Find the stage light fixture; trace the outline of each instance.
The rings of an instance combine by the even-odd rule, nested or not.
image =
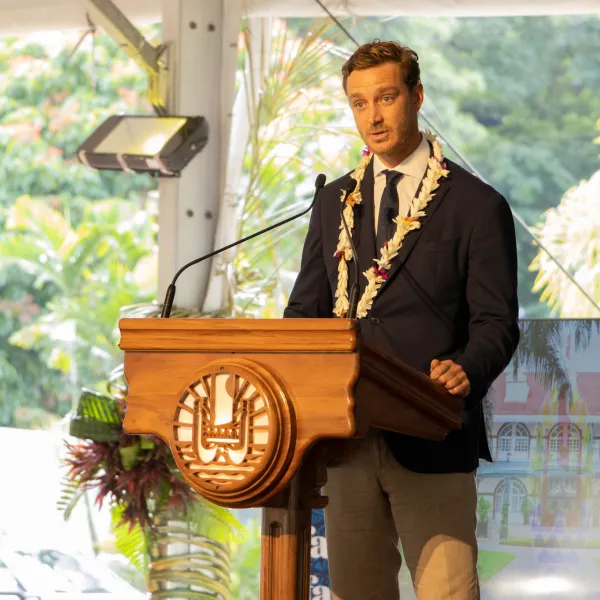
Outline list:
[[[204,117],[156,116],[134,115],[116,115],[108,118],[77,148],[77,156],[80,162],[90,167],[101,170],[114,170],[132,173],[145,173],[162,177],[177,177],[181,171],[208,143],[208,123]]]

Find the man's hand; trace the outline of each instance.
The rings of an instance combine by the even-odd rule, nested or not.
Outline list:
[[[444,386],[449,393],[464,398],[470,393],[471,386],[467,376],[462,367],[451,360],[440,361],[435,358],[431,363],[431,372],[430,376],[433,381]]]

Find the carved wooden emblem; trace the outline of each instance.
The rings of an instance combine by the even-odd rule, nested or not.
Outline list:
[[[243,359],[231,360],[211,364],[196,376],[181,396],[176,408],[172,428],[172,449],[177,465],[191,485],[205,497],[223,504],[230,500],[233,505],[265,493],[264,485],[277,478],[277,466],[284,462],[290,447],[289,406],[284,392],[272,376],[260,366]]]

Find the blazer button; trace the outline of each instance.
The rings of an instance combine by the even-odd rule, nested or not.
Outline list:
[[[380,321],[377,317],[371,317],[370,320],[371,324],[376,325],[377,325],[381,322]]]

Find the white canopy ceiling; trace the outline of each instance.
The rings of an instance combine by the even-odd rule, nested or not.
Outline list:
[[[324,4],[334,13],[339,16],[353,15],[358,16],[426,15],[435,16],[487,16],[600,13],[600,0],[323,0]],[[86,27],[85,11],[82,0],[0,0],[0,35],[38,31],[81,28]],[[305,16],[324,16],[323,9],[313,0],[246,0],[248,16],[278,16],[282,17]],[[168,0],[115,0],[117,4],[129,18],[137,22],[158,21],[161,16],[163,1],[168,4]]]

